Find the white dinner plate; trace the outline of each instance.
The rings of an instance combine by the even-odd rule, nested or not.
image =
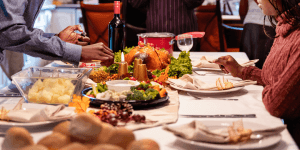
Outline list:
[[[277,143],[281,140],[281,136],[280,134],[276,134],[276,135],[265,137],[259,140],[254,140],[250,139],[249,141],[243,143],[231,144],[219,144],[203,142],[187,140],[181,137],[177,136],[178,140],[185,143],[197,146],[202,147],[213,149],[259,149],[268,147],[273,145]],[[228,126],[232,125],[232,122],[220,121],[203,121],[202,123],[210,129],[216,129],[225,128]],[[265,129],[268,127],[267,126],[257,123],[255,123],[243,121],[244,128],[247,129],[255,130],[260,129]]]
[[[0,120],[0,126],[3,127],[11,127],[15,126],[20,127],[29,127],[45,125],[61,121],[63,120],[48,121],[36,122],[25,123],[23,122],[5,121],[4,121]],[[22,106],[23,109],[42,109],[46,107],[48,105],[43,104],[27,103],[23,103]],[[4,104],[0,105],[0,108],[1,110],[3,106],[6,110],[12,110],[15,106],[17,104]]]
[[[220,90],[195,90],[182,88],[177,86],[173,84],[171,84],[169,85],[175,89],[184,91],[188,92],[199,93],[208,94],[223,93],[228,93],[238,91],[244,88],[244,86],[231,88],[232,89]]]

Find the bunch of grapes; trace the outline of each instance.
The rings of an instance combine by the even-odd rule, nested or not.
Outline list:
[[[110,124],[114,126],[116,126],[118,125],[118,121],[121,121],[126,123],[130,121],[134,121],[138,123],[145,123],[146,118],[145,117],[144,115],[140,115],[138,114],[132,115],[133,110],[132,105],[125,102],[126,103],[122,103],[114,104],[115,103],[109,104],[105,103],[100,106],[100,110],[94,113],[102,122],[105,122]]]

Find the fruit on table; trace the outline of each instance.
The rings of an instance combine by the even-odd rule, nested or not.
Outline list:
[[[86,63],[82,63],[79,67],[86,67]]]
[[[135,81],[136,81],[136,78],[135,77],[131,77],[128,79]]]
[[[129,53],[125,55],[125,61],[130,65],[131,65],[135,58],[140,58],[142,59],[144,64],[146,64],[147,69],[152,71],[158,69],[160,70],[166,68],[169,63],[170,65],[170,60],[171,56],[169,55],[168,51],[155,49],[149,45],[152,45],[150,44],[149,43],[144,46],[140,46],[144,44],[141,44],[132,49]]]

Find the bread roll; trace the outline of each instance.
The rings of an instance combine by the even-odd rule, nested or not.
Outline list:
[[[98,136],[98,141],[99,141],[98,143],[104,144],[108,142],[108,141],[111,137],[116,132],[117,128],[113,127],[111,124],[105,123],[103,121],[102,125],[102,129],[99,135]]]
[[[89,144],[83,144],[90,150],[97,145],[95,144],[87,143]]]
[[[63,122],[62,122],[57,125],[53,128],[53,132],[58,132],[65,135],[70,136],[69,128],[70,124],[70,121],[65,121]]]
[[[70,126],[69,130],[71,135],[76,138],[83,140],[87,141],[85,142],[97,143],[97,139],[98,135],[102,129],[102,125],[100,120],[97,118],[89,114],[83,113],[82,113],[78,115],[70,122]]]
[[[56,150],[65,146],[71,143],[70,138],[63,134],[57,132],[53,132],[53,133],[43,138],[36,144],[41,145],[42,145],[46,146],[49,150],[53,150],[56,149]]]
[[[111,136],[107,142],[107,144],[110,144],[117,145],[125,149],[126,149],[126,148],[131,142],[135,140],[135,137],[132,131],[127,129],[123,127],[121,128],[117,128],[117,129],[113,135]]]
[[[33,139],[29,132],[24,128],[20,127],[11,127],[6,133],[5,138],[2,144],[2,150],[10,150],[19,149],[23,148],[27,146],[34,145]]]
[[[90,150],[125,150],[123,148],[116,145],[106,144],[98,144],[100,145],[95,145],[97,146],[93,147],[94,148]]]
[[[89,148],[82,144],[77,142],[73,142],[75,143],[72,143],[60,149],[61,150],[91,150]]]
[[[136,141],[135,141],[131,143],[130,144],[127,148],[126,150],[158,150],[160,149],[158,143],[157,143],[154,141],[150,139],[144,139]]]
[[[21,149],[22,150],[48,150],[48,148],[42,145],[30,145],[32,146],[27,146]]]

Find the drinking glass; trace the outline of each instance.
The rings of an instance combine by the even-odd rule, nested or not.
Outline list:
[[[178,35],[177,39],[177,43],[178,47],[181,51],[185,51],[188,52],[193,46],[193,39],[192,35],[186,34],[180,34],[182,35]]]

